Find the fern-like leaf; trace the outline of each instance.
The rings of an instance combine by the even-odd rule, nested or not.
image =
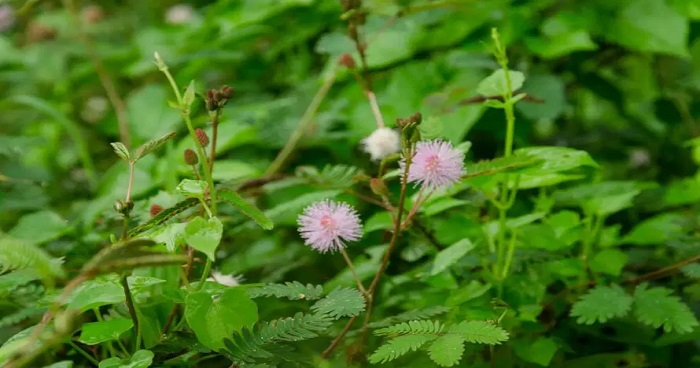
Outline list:
[[[383,363],[394,360],[404,355],[410,351],[415,351],[421,347],[426,343],[435,339],[439,336],[432,334],[417,334],[413,335],[405,335],[396,337],[392,339],[387,343],[378,348],[369,358],[371,364]]]
[[[596,322],[604,323],[612,318],[625,316],[629,311],[632,305],[633,298],[624,291],[619,285],[614,284],[609,286],[597,286],[579,299],[573,306],[571,313],[571,317],[578,317],[577,322],[581,324],[592,324]]]
[[[59,260],[53,258],[41,248],[23,241],[4,236],[0,240],[0,273],[16,270],[23,270],[27,269],[33,271],[47,284],[52,285],[54,279],[66,277]]]
[[[259,324],[255,332],[245,329],[240,333],[237,333],[230,339],[225,340],[226,352],[231,358],[237,361],[250,362],[255,361],[255,359],[270,359],[273,355],[269,350],[273,343],[299,341],[317,337],[319,333],[326,330],[331,324],[332,320],[324,316],[309,314],[298,313],[293,317],[283,318]]]
[[[508,340],[509,334],[503,329],[496,325],[486,321],[465,321],[453,326],[449,330],[450,334],[456,334],[462,336],[466,342],[477,343],[483,344],[496,345]]]
[[[138,226],[129,231],[129,237],[133,237],[167,221],[173,217],[200,203],[197,198],[189,198],[177,203],[173,206],[164,210],[145,223]]]
[[[391,336],[413,334],[440,334],[445,326],[438,321],[424,320],[415,320],[376,330],[374,335],[380,335]]]
[[[647,284],[642,284],[635,289],[634,296],[634,311],[635,315],[639,321],[654,328],[663,327],[665,332],[675,331],[681,334],[692,332],[694,327],[698,326],[698,321],[686,304],[681,301],[679,297],[671,295],[672,290],[661,287],[647,288]]]
[[[7,315],[0,318],[0,328],[4,328],[12,326],[18,324],[28,318],[40,315],[46,310],[37,308],[30,307],[20,309],[13,313]]]
[[[428,319],[435,316],[448,312],[451,308],[443,306],[432,306],[422,309],[407,311],[395,316],[388,317],[380,321],[373,322],[368,325],[371,328],[378,328],[387,327],[398,323],[407,321]]]
[[[6,297],[11,294],[14,290],[35,280],[40,279],[40,277],[37,273],[30,269],[23,269],[0,275],[0,298]]]
[[[328,316],[334,319],[338,319],[342,317],[351,317],[359,315],[365,308],[365,300],[362,294],[357,289],[345,288],[338,288],[331,292],[324,298],[315,303],[311,308],[316,313],[320,315]]]
[[[458,334],[446,334],[435,340],[428,349],[428,353],[431,359],[438,365],[444,367],[450,367],[458,363],[461,359],[464,349],[464,337]]]
[[[303,299],[308,300],[315,300],[320,298],[323,294],[323,287],[319,285],[315,285],[309,284],[305,285],[299,282],[296,281],[292,282],[287,282],[284,284],[267,284],[263,286],[248,289],[248,293],[252,298],[273,296],[279,298],[286,298],[290,300],[299,300]]]
[[[347,188],[353,185],[358,177],[362,175],[362,171],[357,167],[345,165],[327,165],[320,171],[314,167],[304,166],[297,169],[296,175],[309,181],[315,184],[326,188],[341,189]]]

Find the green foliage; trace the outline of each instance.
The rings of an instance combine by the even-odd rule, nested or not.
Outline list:
[[[356,316],[365,310],[365,300],[362,294],[357,289],[345,288],[338,288],[329,293],[326,297],[316,302],[311,308],[315,313],[337,319],[343,317],[351,317]]]
[[[231,204],[242,213],[254,221],[262,228],[266,230],[270,230],[274,227],[274,223],[270,219],[266,217],[264,213],[237,193],[234,191],[227,191],[225,190],[218,193],[219,197]]]
[[[258,320],[258,309],[256,305],[242,288],[228,288],[216,298],[204,291],[190,293],[187,297],[185,305],[185,316],[189,325],[193,329],[201,343],[213,350],[218,351],[224,347],[224,339],[230,336],[234,333],[243,331],[245,328],[250,329]]]
[[[292,282],[287,282],[283,284],[269,284],[259,287],[249,288],[248,292],[252,298],[265,297],[273,296],[277,298],[286,298],[290,300],[315,300],[321,298],[323,294],[323,287],[319,285],[305,284],[307,285],[302,284],[297,281]]]
[[[259,323],[253,331],[249,329],[244,329],[239,333],[235,333],[231,339],[226,339],[224,342],[226,346],[225,353],[235,361],[251,362],[256,359],[265,358],[271,358],[273,354],[265,350],[265,346],[283,342],[295,342],[315,338],[320,333],[330,327],[332,320],[325,316],[314,314],[304,314],[300,312],[292,317],[281,318],[273,321]]]
[[[605,322],[612,318],[625,316],[630,310],[634,299],[630,296],[618,285],[614,285],[608,286],[597,286],[579,299],[573,306],[570,316],[577,317],[577,323],[591,324],[598,322]]]
[[[700,240],[698,229],[700,137],[700,7],[696,1],[672,0],[541,1],[367,0],[358,1],[282,0],[161,2],[128,0],[120,1],[0,1],[0,150],[0,366],[65,368],[72,367],[223,366],[288,367],[325,365],[340,368],[381,363],[388,367],[590,367],[695,366],[699,360]],[[401,132],[404,151],[418,140],[445,139],[464,155],[465,173],[456,184],[435,191],[404,183],[394,142],[381,142],[389,156],[383,162],[369,160],[366,137],[382,126]],[[315,252],[299,234],[298,216],[309,204],[326,199],[346,202],[357,210],[364,232],[358,241],[345,241],[345,254]],[[183,150],[197,148],[198,165],[184,163]],[[211,141],[203,148],[190,134],[201,128]],[[323,230],[338,235],[332,214],[322,221]]]
[[[452,326],[445,332],[445,326],[438,321],[424,320],[415,320],[376,330],[375,335],[392,337],[389,341],[378,348],[369,358],[371,363],[383,363],[394,360],[411,351],[416,351],[428,342],[433,341],[428,348],[428,354],[431,360],[440,366],[449,367],[459,363],[462,357],[465,342],[493,345],[499,344],[509,339],[508,333],[500,327],[489,322],[481,321],[464,321]]]
[[[694,328],[698,326],[698,321],[686,304],[685,304],[676,296],[671,296],[672,290],[661,287],[647,288],[647,285],[643,284],[634,289],[634,313],[636,318],[641,322],[656,328],[662,327],[665,332],[675,331],[682,334],[691,332]]]
[[[19,270],[29,270],[33,272],[47,284],[52,286],[54,278],[61,278],[65,276],[59,260],[51,258],[45,251],[27,242],[11,238],[7,236],[0,236],[0,273]]]

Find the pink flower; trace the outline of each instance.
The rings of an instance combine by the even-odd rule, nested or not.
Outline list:
[[[306,244],[322,253],[329,251],[333,252],[344,248],[345,245],[343,241],[354,241],[359,240],[362,234],[360,220],[356,211],[349,205],[345,203],[328,200],[324,200],[308,206],[298,218],[299,231]]]
[[[459,181],[465,172],[463,163],[464,159],[464,154],[460,151],[452,147],[450,142],[439,140],[423,141],[417,143],[415,153],[413,157],[409,168],[407,181],[422,185],[429,190],[433,190],[447,187]],[[406,159],[404,156],[400,163],[401,171],[405,170]]]

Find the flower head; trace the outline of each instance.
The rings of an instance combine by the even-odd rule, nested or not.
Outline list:
[[[207,278],[206,281],[212,281],[218,283],[222,285],[231,287],[240,285],[244,280],[243,275],[235,275],[237,276],[225,274],[215,271],[211,271],[211,277]]]
[[[308,206],[298,218],[299,230],[301,237],[305,240],[305,244],[317,250],[322,253],[329,251],[333,252],[341,249],[345,246],[344,241],[357,241],[362,235],[360,219],[353,207],[345,203],[328,200],[324,200]]]
[[[460,151],[452,147],[451,143],[437,139],[439,140],[423,141],[417,143],[415,153],[412,158],[408,173],[407,181],[423,185],[426,189],[433,190],[447,187],[459,181],[464,173],[464,154]],[[401,169],[405,171],[406,159],[404,156],[400,163]]]
[[[372,160],[378,161],[400,150],[400,137],[398,131],[388,128],[378,128],[369,136],[362,140],[362,143],[364,151],[370,154]]]

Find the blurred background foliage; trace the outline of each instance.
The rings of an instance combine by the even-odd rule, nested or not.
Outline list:
[[[301,145],[288,163],[286,173],[301,165],[349,164],[375,170],[358,143],[376,127],[364,93],[350,72],[336,65],[339,55],[357,52],[347,32],[339,0],[318,0],[120,1],[0,1],[0,229],[41,244],[53,254],[66,257],[67,269],[74,270],[119,227],[111,204],[124,195],[128,169],[113,153],[108,143],[126,139],[131,148],[174,129],[179,137],[160,154],[138,162],[135,185],[136,213],[146,218],[149,204],[171,205],[179,178],[190,174],[180,155],[190,143],[177,111],[167,106],[172,93],[152,61],[155,50],[165,59],[180,86],[194,79],[200,92],[226,84],[234,86],[236,98],[226,107],[221,128],[215,179],[236,184],[262,176],[297,125],[301,115],[324,80],[334,74],[336,80]],[[586,150],[601,167],[587,174],[590,180],[624,180],[636,195],[635,206],[614,214],[602,238],[611,245],[663,242],[694,233],[698,219],[693,210],[700,199],[696,170],[700,157],[700,127],[695,117],[700,113],[700,0],[363,0],[367,15],[362,31],[368,43],[367,60],[373,85],[386,121],[421,111],[428,122],[441,126],[437,134],[456,143],[471,140],[470,162],[501,156],[505,131],[502,114],[473,101],[478,83],[498,67],[490,53],[489,29],[497,27],[508,50],[512,68],[526,74],[525,91],[535,99],[517,104],[516,147],[554,145]],[[242,273],[251,281],[297,280],[348,284],[348,274],[334,275],[343,266],[340,258],[324,264],[302,246],[293,228],[300,207],[337,192],[334,188],[315,189],[283,180],[254,193],[278,229],[266,234],[247,226],[237,214],[228,214],[228,236],[222,247],[219,268],[225,272]],[[454,229],[479,217],[476,205],[430,221],[437,242],[448,245],[474,230],[472,226],[455,234]],[[96,68],[110,77],[123,101],[128,140],[124,135]],[[637,266],[644,270],[665,264],[660,249],[632,253]],[[381,249],[367,248],[366,271],[376,267]],[[402,304],[441,304],[439,292]],[[629,233],[639,222],[664,211],[646,228]],[[409,263],[423,255],[413,247],[401,255]],[[382,244],[379,232],[368,235],[363,245]],[[203,127],[207,120],[203,105],[198,107],[196,124]],[[524,213],[539,202],[532,198],[515,207]],[[375,216],[368,225],[382,230],[386,220]],[[363,217],[369,219],[376,209],[362,207]],[[440,288],[450,281],[432,280],[432,286]],[[566,206],[565,190],[555,198]]]

